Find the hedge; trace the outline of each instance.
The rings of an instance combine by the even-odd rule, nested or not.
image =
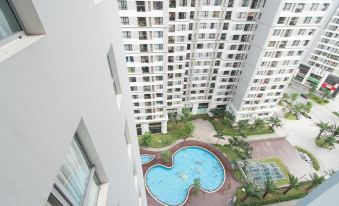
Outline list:
[[[295,146],[296,149],[301,152],[305,153],[309,156],[312,161],[312,165],[315,170],[317,171],[321,168],[320,167],[318,160],[314,157],[312,153],[311,153],[305,149],[297,146]]]
[[[302,193],[301,193],[293,195],[284,195],[278,198],[270,200],[259,200],[255,202],[247,203],[240,203],[241,206],[254,206],[265,205],[274,203],[283,202],[291,200],[298,199],[302,198],[308,194],[309,193],[304,192]]]

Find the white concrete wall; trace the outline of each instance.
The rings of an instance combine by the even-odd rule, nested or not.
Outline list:
[[[10,206],[33,206],[44,205],[48,197],[56,176],[68,150],[74,134],[82,119],[93,144],[94,150],[89,155],[97,156],[104,171],[107,190],[101,194],[103,205],[136,206],[141,199],[143,205],[147,205],[146,201],[135,128],[135,124],[131,109],[131,101],[128,86],[127,74],[122,51],[121,36],[116,1],[103,0],[99,1],[87,0],[62,0],[54,1],[34,0],[33,4],[46,34],[38,38],[31,36],[12,42],[4,47],[0,47],[0,205]],[[120,107],[114,92],[106,55],[112,42],[114,49],[122,92]],[[128,147],[125,142],[124,133],[125,122],[127,122],[131,139],[131,158],[128,153]],[[133,161],[136,165],[138,175],[133,177]],[[25,22],[24,26],[29,27],[29,23]],[[137,188],[134,181],[138,182]],[[141,195],[139,199],[139,188]]]

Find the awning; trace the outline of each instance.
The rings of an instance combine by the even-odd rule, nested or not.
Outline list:
[[[320,81],[314,78],[310,77],[309,77],[306,79],[313,83],[318,84],[319,84]]]

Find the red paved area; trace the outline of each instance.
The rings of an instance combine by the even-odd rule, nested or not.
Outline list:
[[[285,138],[281,138],[270,139],[264,140],[254,140],[249,142],[253,149],[252,158],[258,160],[267,158],[272,157],[279,157],[280,159],[285,165],[292,174],[300,178],[303,178],[314,170],[304,161],[301,158],[294,147]]]
[[[176,152],[179,149],[186,146],[199,146],[207,149],[217,156],[222,163],[226,171],[226,180],[222,187],[217,191],[213,193],[206,193],[202,191],[199,192],[198,196],[194,196],[190,195],[187,202],[186,201],[185,206],[224,206],[229,205],[230,199],[233,198],[236,189],[240,184],[235,180],[230,163],[222,153],[211,145],[199,141],[191,140],[187,140],[171,147],[170,149],[172,153]],[[149,163],[142,165],[143,169],[144,175],[148,168],[155,164],[162,164],[170,167],[173,163],[165,164],[163,163],[160,156],[161,152],[157,152],[149,151],[141,149],[141,154],[152,154],[156,157]],[[161,204],[151,197],[151,196],[146,189],[147,197],[147,201],[149,206],[161,206]]]

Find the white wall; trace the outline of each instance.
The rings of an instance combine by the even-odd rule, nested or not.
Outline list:
[[[136,162],[140,188],[143,199],[143,204],[147,205],[145,197],[134,119],[132,115],[130,98],[127,77],[122,49],[116,1],[103,0],[96,4],[91,0],[62,0],[54,1],[34,0],[34,5],[46,34],[39,39],[33,37],[29,37],[13,42],[5,47],[0,48],[0,199],[0,205],[12,206],[36,206],[45,204],[56,176],[68,150],[74,134],[81,119],[83,120],[108,180],[107,205],[133,206],[138,204],[138,192],[135,186],[132,169],[133,159]],[[117,105],[106,57],[109,47],[113,43],[121,85],[123,91],[120,110]],[[129,158],[123,134],[124,130],[125,118],[129,124],[132,149],[132,162]],[[35,39],[27,46],[30,39]]]

